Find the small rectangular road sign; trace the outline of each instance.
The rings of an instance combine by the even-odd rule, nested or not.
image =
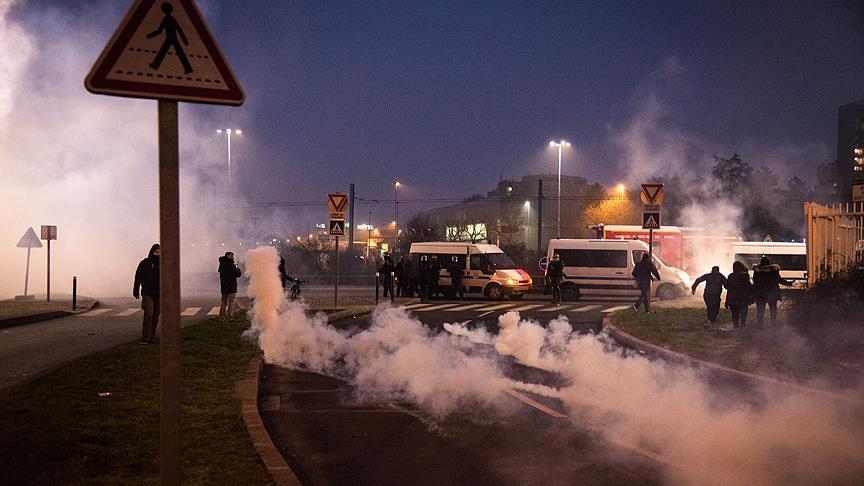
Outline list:
[[[659,210],[653,211],[643,210],[642,217],[642,225],[643,229],[661,229],[661,213]]]
[[[345,236],[345,220],[331,220],[329,223],[329,232],[331,236]]]

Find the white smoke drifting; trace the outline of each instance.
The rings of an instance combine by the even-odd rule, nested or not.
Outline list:
[[[854,484],[864,477],[864,432],[859,417],[851,419],[833,403],[807,395],[774,396],[754,406],[716,396],[695,371],[668,365],[625,352],[605,336],[573,334],[565,317],[551,321],[547,329],[512,312],[499,317],[500,333],[496,336],[458,324],[446,324],[447,333],[436,334],[401,309],[382,306],[373,313],[370,328],[351,334],[329,326],[324,316],[306,317],[304,306],[285,301],[276,269],[278,257],[272,248],[259,248],[246,253],[247,271],[251,279],[253,329],[268,363],[316,372],[348,380],[355,386],[362,401],[377,403],[410,402],[438,419],[468,409],[504,414],[513,412],[516,403],[505,395],[509,389],[519,389],[561,399],[575,426],[592,429],[618,444],[628,444],[669,464],[666,470],[668,481],[679,484]],[[557,373],[570,383],[561,389],[513,382],[503,375],[501,356],[510,356],[525,365]]]
[[[58,225],[58,240],[52,243],[52,294],[70,294],[72,275],[79,277],[79,293],[93,297],[131,296],[132,278],[137,264],[157,240],[157,136],[156,101],[91,95],[84,89],[83,80],[123,13],[117,2],[96,2],[77,14],[11,0],[0,0],[0,119],[0,190],[6,201],[0,232],[0,300],[23,292],[26,250],[14,247],[29,226]],[[198,119],[181,103],[180,114],[181,182],[181,228],[184,274],[207,272],[217,287],[216,261],[228,248],[213,248],[214,242],[238,240],[232,233],[239,228],[224,225],[224,149],[213,128]],[[45,293],[46,258],[45,248],[33,250],[29,291]]]

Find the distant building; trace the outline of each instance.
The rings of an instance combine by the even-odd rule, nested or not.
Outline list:
[[[864,99],[839,107],[837,157],[836,163],[837,171],[839,199],[844,202],[851,202],[852,185],[853,181],[864,179],[864,172],[855,171],[854,148],[864,148]]]
[[[527,175],[518,180],[501,180],[495,189],[484,195],[475,195],[458,204],[432,209],[427,212],[430,222],[440,228],[448,241],[464,241],[487,242],[503,246],[524,244],[528,251],[538,251],[538,193],[541,180],[543,189],[542,212],[542,235],[539,251],[544,253],[548,239],[557,236],[558,175]],[[586,205],[595,202],[604,193],[599,185],[577,176],[561,176],[561,237],[588,237],[589,232],[583,219],[583,212]]]

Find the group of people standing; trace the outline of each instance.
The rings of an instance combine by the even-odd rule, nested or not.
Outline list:
[[[465,291],[464,284],[464,261],[456,255],[451,257],[451,261],[446,267],[441,263],[436,255],[422,255],[417,259],[403,255],[395,265],[392,258],[386,251],[378,270],[383,288],[383,295],[386,299],[389,295],[396,297],[413,297],[417,295],[424,301],[444,294],[445,290],[451,289],[457,298],[462,299]],[[439,282],[441,270],[446,268],[451,279],[451,287],[442,288]]]
[[[781,277],[779,265],[771,263],[769,257],[762,257],[759,264],[753,266],[752,282],[748,269],[741,261],[735,261],[731,272],[727,277],[721,274],[718,266],[714,266],[711,272],[701,276],[694,281],[691,290],[694,295],[699,284],[705,283],[703,298],[707,308],[708,321],[705,327],[714,328],[720,309],[721,295],[724,287],[727,291],[725,306],[730,309],[734,329],[740,329],[747,326],[749,306],[755,303],[757,323],[760,327],[764,325],[765,307],[769,309],[771,326],[775,325],[777,317],[777,305],[781,298],[779,285],[791,286],[792,283]]]

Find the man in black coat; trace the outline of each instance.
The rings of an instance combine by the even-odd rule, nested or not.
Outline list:
[[[142,337],[139,344],[146,345],[154,342],[160,313],[160,244],[153,244],[147,257],[140,262],[136,270],[133,286],[133,295],[136,299],[141,298],[144,312],[142,320]]]
[[[438,259],[436,255],[432,255],[430,263],[430,297],[436,297],[439,292],[440,271],[442,268],[442,266]]]
[[[220,276],[221,298],[220,312],[219,314],[221,322],[233,318],[236,309],[235,304],[237,289],[237,279],[241,276],[242,272],[235,262],[234,253],[229,251],[223,256],[219,258],[218,272]]]
[[[691,289],[694,296],[696,290],[700,283],[705,282],[705,289],[703,293],[703,299],[706,305],[709,324],[706,324],[706,327],[714,328],[720,310],[721,296],[723,290],[727,285],[727,278],[721,274],[718,266],[713,266],[711,273],[705,274],[696,279],[692,285]]]
[[[641,260],[635,264],[632,274],[638,284],[640,291],[640,296],[633,308],[638,311],[640,304],[644,303],[645,313],[650,312],[650,298],[652,275],[659,281],[661,280],[660,276],[655,266],[651,260],[648,253],[644,253]]]
[[[552,303],[558,305],[560,304],[561,298],[561,286],[563,279],[564,264],[560,259],[559,254],[555,253],[547,266],[547,270],[546,274],[551,288],[552,296]]]
[[[733,263],[732,272],[727,277],[727,286],[726,307],[730,308],[734,329],[740,329],[746,327],[749,306],[752,302],[753,296],[752,289],[752,285],[749,274],[745,265],[739,261]]]
[[[463,280],[464,272],[464,263],[460,262],[459,256],[453,256],[451,259],[451,263],[448,270],[451,280],[451,285],[453,289],[454,296],[457,296],[460,301],[464,298],[464,284]]]
[[[769,257],[762,257],[759,264],[753,266],[753,293],[755,298],[757,322],[757,326],[763,326],[765,309],[766,303],[770,311],[770,322],[773,327],[776,324],[777,314],[777,304],[781,299],[779,285],[790,286],[793,284],[780,276],[780,265],[771,264]]]
[[[379,269],[379,272],[383,287],[383,297],[388,297],[388,292],[395,297],[393,285],[393,277],[391,274],[395,271],[395,267],[389,253],[385,252],[383,256],[383,261]]]

